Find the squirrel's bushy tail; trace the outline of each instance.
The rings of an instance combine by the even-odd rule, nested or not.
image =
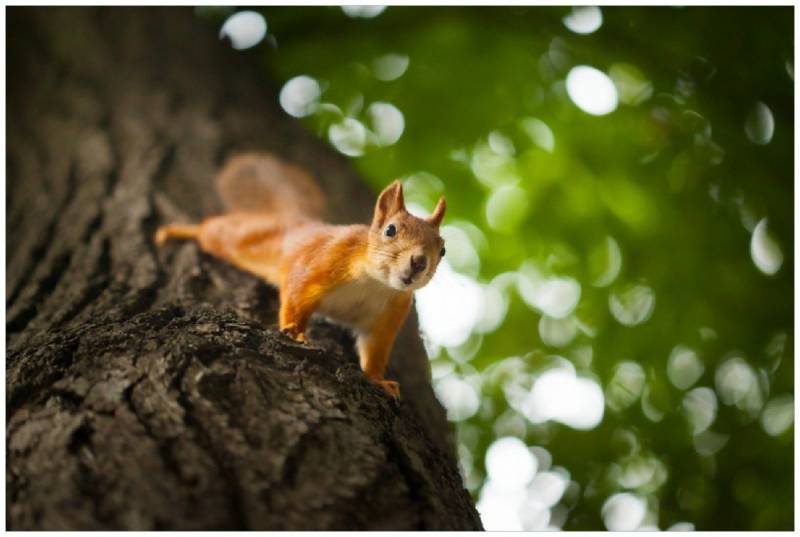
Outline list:
[[[225,207],[228,212],[242,211],[253,212],[288,213],[316,218],[321,217],[325,206],[325,198],[323,192],[313,178],[301,168],[282,160],[276,156],[265,153],[251,152],[234,155],[226,161],[216,178],[217,191]]]

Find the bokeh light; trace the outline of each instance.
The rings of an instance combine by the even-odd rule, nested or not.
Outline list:
[[[775,126],[772,112],[767,105],[760,101],[754,105],[745,122],[745,132],[749,140],[755,144],[764,145],[769,143],[772,139]]]
[[[589,34],[598,30],[603,23],[602,13],[599,7],[589,6],[582,6],[578,7],[573,7],[569,15],[565,16],[563,20],[564,25],[570,30],[578,34]]]
[[[267,24],[265,19],[260,13],[253,11],[240,11],[231,15],[222,26],[219,33],[219,37],[229,39],[233,48],[240,50],[247,49],[253,47],[262,41],[267,33]]]
[[[567,76],[566,83],[566,88],[570,98],[581,110],[592,115],[601,116],[611,113],[617,108],[618,100],[617,90],[612,81],[605,73],[593,67],[583,65],[572,68]]]
[[[349,17],[356,18],[373,18],[378,16],[385,10],[387,6],[377,5],[346,5],[341,7],[342,11]]]
[[[591,251],[589,261],[592,267],[594,277],[591,285],[598,287],[605,287],[613,283],[619,274],[622,267],[622,255],[621,250],[616,240],[608,235],[603,243]]]
[[[434,276],[429,284],[416,292],[416,306],[422,332],[429,341],[438,346],[455,347],[464,343],[480,319],[483,300],[483,293],[479,284],[472,279],[456,272],[452,269],[445,258],[440,264]]]
[[[537,469],[537,461],[522,441],[513,437],[507,437],[496,440],[488,449],[486,455],[486,467],[489,478],[502,487],[513,488],[522,485],[526,485],[533,477]]]
[[[641,523],[643,522],[646,514],[646,501],[641,497],[637,495],[629,493],[617,493],[607,499],[602,508],[602,513],[604,524],[609,531],[632,531],[640,528]]]
[[[691,387],[700,378],[704,371],[704,365],[694,350],[679,344],[672,351],[668,359],[667,368],[667,374],[670,381],[674,386],[680,389],[685,390]]]
[[[548,345],[554,347],[564,347],[573,341],[577,334],[577,326],[573,318],[553,318],[546,315],[542,315],[539,321],[538,328],[539,334],[543,342]]]
[[[526,531],[556,530],[561,528],[566,518],[566,509],[559,503],[570,489],[576,490],[568,471],[562,467],[551,467],[551,456],[547,450],[539,446],[528,447],[516,437],[501,437],[488,448],[486,464],[488,479],[481,489],[478,510],[487,529],[497,530]]]
[[[437,396],[447,410],[449,421],[461,421],[472,417],[478,410],[480,403],[477,390],[464,380],[450,376],[435,384],[435,389]]]
[[[367,130],[361,122],[353,118],[343,118],[341,122],[333,124],[329,127],[328,136],[331,143],[338,151],[348,156],[359,156],[364,154],[364,150],[367,139]]]
[[[772,436],[777,436],[782,434],[793,424],[794,414],[794,397],[790,394],[776,397],[768,402],[761,416],[761,423],[766,433]]]
[[[762,389],[756,372],[746,360],[738,355],[724,361],[718,368],[715,375],[715,381],[716,389],[723,403],[727,405],[733,405],[754,414],[758,412],[763,405]]]
[[[693,434],[698,434],[703,432],[711,426],[715,419],[717,414],[718,406],[716,394],[710,388],[700,387],[692,390],[685,395],[683,401],[683,407],[692,428]]]
[[[655,295],[651,288],[645,285],[637,284],[624,286],[614,290],[609,296],[609,308],[614,318],[623,325],[629,326],[633,326],[641,324],[647,321],[652,314],[655,307]]]
[[[557,367],[542,374],[535,382],[531,391],[529,404],[531,421],[540,422],[551,420],[559,422],[576,429],[591,429],[597,426],[603,418],[604,408],[604,395],[599,385],[593,379],[578,377],[573,369],[569,367]]]
[[[373,71],[376,78],[383,81],[391,81],[400,78],[406,71],[409,65],[409,56],[401,54],[387,54],[376,58],[373,62]]]
[[[569,315],[576,307],[581,295],[581,286],[574,278],[557,276],[548,277],[541,274],[534,264],[526,262],[520,269],[518,283],[519,292],[524,301],[533,309],[555,319],[562,319]]]
[[[534,117],[526,117],[520,123],[521,127],[526,133],[534,144],[550,153],[554,152],[555,146],[555,138],[554,134],[548,125],[543,121]]]
[[[767,219],[763,218],[755,227],[752,234],[750,245],[750,254],[753,262],[760,271],[768,275],[774,275],[781,267],[783,263],[783,254],[777,241],[768,233],[767,226]]]
[[[628,407],[635,403],[640,396],[644,388],[646,378],[644,370],[638,363],[627,361],[619,363],[615,368],[613,375],[606,388],[606,403],[609,408],[618,411]]]
[[[289,114],[295,117],[305,117],[315,112],[317,108],[321,94],[321,89],[319,83],[313,78],[305,75],[301,75],[291,79],[284,84],[279,95],[279,101],[283,109]]]
[[[375,134],[379,145],[384,146],[392,145],[400,139],[405,127],[404,117],[402,113],[399,109],[390,103],[382,102],[374,102],[368,107],[367,112],[371,119],[372,125],[372,130]]]

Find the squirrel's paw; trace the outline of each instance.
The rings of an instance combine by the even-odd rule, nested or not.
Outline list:
[[[378,380],[373,382],[377,384],[390,396],[396,399],[400,399],[400,387],[398,382],[389,380]]]
[[[306,340],[304,332],[299,329],[296,324],[291,323],[280,330],[283,331],[282,332],[296,341],[304,344]]]

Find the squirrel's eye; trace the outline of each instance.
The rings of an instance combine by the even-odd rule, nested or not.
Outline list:
[[[389,237],[392,237],[396,235],[396,226],[393,224],[389,224],[385,230],[385,235]]]
[[[446,251],[445,247],[442,247],[441,251],[440,252],[440,257],[443,257],[445,255]]]

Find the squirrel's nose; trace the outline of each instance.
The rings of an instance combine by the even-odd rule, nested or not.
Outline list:
[[[411,266],[414,272],[419,272],[423,271],[426,267],[427,263],[426,257],[423,255],[418,256],[411,256]]]

